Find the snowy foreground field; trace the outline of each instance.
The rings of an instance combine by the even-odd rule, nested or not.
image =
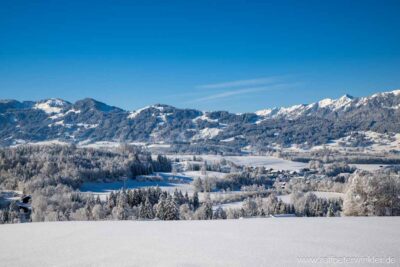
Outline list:
[[[375,266],[380,264],[369,264],[363,256],[394,262],[385,266],[400,266],[400,217],[343,217],[341,218],[277,218],[207,221],[135,221],[76,222],[40,223],[5,225],[0,226],[0,266],[210,266]],[[360,263],[333,264],[324,257],[348,257]],[[319,263],[303,262],[311,259],[301,257],[323,257],[315,259]]]

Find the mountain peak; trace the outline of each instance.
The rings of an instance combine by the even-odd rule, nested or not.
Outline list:
[[[118,111],[122,111],[122,109],[118,108],[117,107],[108,105],[102,102],[96,100],[92,98],[84,98],[86,99],[79,100],[75,102],[74,107],[80,110],[83,110],[92,109],[104,112]]]
[[[390,92],[393,93],[395,95],[400,95],[400,89],[397,89]]]
[[[353,100],[354,98],[354,97],[348,94],[344,94],[343,96],[338,99],[348,99]]]

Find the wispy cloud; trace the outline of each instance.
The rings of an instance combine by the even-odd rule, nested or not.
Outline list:
[[[184,101],[184,103],[192,103],[207,102],[217,100],[224,100],[235,96],[242,95],[251,95],[256,93],[269,91],[276,90],[282,90],[292,88],[299,84],[299,82],[291,82],[293,75],[281,75],[279,76],[273,76],[254,79],[239,80],[219,83],[211,84],[201,85],[194,87],[197,89],[215,89],[214,93],[210,94],[211,90],[194,90],[188,93],[177,95],[174,97],[190,97],[190,100]],[[204,96],[208,91],[208,95]]]
[[[200,85],[195,88],[202,89],[223,89],[237,87],[243,87],[263,85],[276,83],[280,81],[282,77],[275,76],[271,76],[273,77],[267,77],[255,79],[240,80],[225,82],[212,84]]]
[[[215,94],[210,95],[208,96],[195,99],[185,102],[187,103],[204,102],[221,99],[227,98],[238,95],[260,92],[270,91],[278,89],[283,89],[288,88],[288,84],[279,84],[281,85],[264,86],[260,87],[242,88],[240,89],[227,91]]]

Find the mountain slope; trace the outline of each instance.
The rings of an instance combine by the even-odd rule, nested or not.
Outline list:
[[[31,142],[55,140],[71,143],[91,143],[101,141],[126,142],[171,143],[176,151],[186,150],[212,152],[220,151],[231,152],[251,147],[256,150],[264,150],[274,146],[289,146],[293,144],[302,144],[308,146],[324,144],[331,140],[341,138],[355,131],[371,131],[381,133],[391,132],[400,133],[400,90],[390,92],[379,93],[368,97],[357,98],[346,95],[336,100],[325,99],[315,103],[261,110],[254,113],[236,114],[225,111],[205,112],[192,109],[181,109],[166,105],[158,104],[131,112],[99,102],[89,98],[70,103],[61,99],[48,99],[36,102],[27,101],[5,100],[0,101],[0,145],[5,146]]]

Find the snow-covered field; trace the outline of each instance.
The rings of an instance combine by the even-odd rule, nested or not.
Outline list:
[[[218,162],[224,158],[228,161],[230,161],[238,165],[247,166],[252,166],[254,167],[263,166],[267,168],[271,168],[279,170],[297,170],[308,167],[308,163],[296,162],[282,159],[270,156],[231,156],[209,155],[196,155],[196,157],[201,158],[209,162]],[[177,158],[188,160],[192,159],[194,155],[168,155],[168,157],[172,159]]]
[[[205,173],[200,172],[202,171],[186,171],[181,173],[184,175],[190,177],[195,178],[199,177],[200,178],[210,177],[219,179],[223,179],[227,174],[228,173],[224,173],[212,171],[208,171]]]
[[[367,263],[359,264],[304,263],[300,257],[374,257],[394,258],[395,263],[387,266],[400,266],[400,217],[343,217],[341,218],[277,218],[207,221],[145,221],[70,222],[0,225],[0,266],[7,266],[135,266],[310,266],[371,266]]]
[[[357,168],[358,169],[369,171],[375,171],[381,169],[385,167],[390,166],[391,165],[375,164],[350,164],[350,166],[353,166]]]
[[[333,199],[338,199],[342,198],[343,200],[344,195],[343,193],[331,192],[313,191],[312,191],[318,198]],[[278,196],[278,199],[282,200],[284,203],[291,204],[291,194],[287,194],[289,195],[282,195]]]
[[[216,205],[213,206],[214,211],[215,210],[219,207],[223,208],[224,210],[233,209],[240,209],[243,205],[243,201],[236,201],[234,202],[228,203]]]

